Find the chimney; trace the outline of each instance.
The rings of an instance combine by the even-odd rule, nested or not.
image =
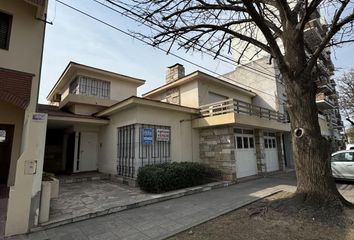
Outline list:
[[[173,65],[169,67],[168,67],[166,75],[166,83],[169,83],[177,80],[185,76],[185,71],[184,66],[178,63],[177,63]]]

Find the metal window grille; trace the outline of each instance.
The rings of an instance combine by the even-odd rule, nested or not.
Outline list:
[[[129,125],[122,127],[118,128],[118,144],[117,148],[118,158],[117,171],[118,175],[129,177],[134,177],[135,171],[135,125]]]
[[[117,168],[117,173],[122,176],[134,178],[137,176],[138,169],[143,166],[147,165],[158,164],[172,161],[171,160],[171,131],[170,127],[166,126],[151,125],[139,124],[135,124],[131,125],[125,126],[118,128],[118,132],[117,161],[118,161]],[[162,141],[157,139],[157,129],[161,129],[168,130],[169,134],[169,139]],[[144,142],[143,129],[148,128],[152,130],[152,142]]]
[[[80,77],[77,77],[71,82],[70,87],[70,93],[75,94],[88,96],[92,96],[100,98],[109,99],[110,97],[110,82],[82,76],[78,76]]]

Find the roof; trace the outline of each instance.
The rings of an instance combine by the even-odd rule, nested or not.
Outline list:
[[[149,99],[133,96],[131,97],[126,99],[120,102],[115,104],[110,107],[95,114],[96,117],[100,117],[107,116],[111,115],[117,112],[125,109],[133,105],[141,105],[155,107],[174,111],[178,111],[193,114],[199,114],[199,109],[195,108],[187,107],[179,105],[163,102],[156,100]]]
[[[38,104],[37,109],[38,112],[43,113],[47,113],[49,117],[50,116],[61,117],[76,118],[81,119],[100,120],[107,120],[107,118],[93,116],[81,115],[76,114],[59,109],[59,107],[51,105],[42,104]]]
[[[251,96],[256,96],[256,94],[250,90],[241,87],[213,76],[200,71],[195,71],[175,81],[170,82],[157,88],[150,91],[142,95],[145,97],[147,97],[150,95],[162,92],[163,91],[173,87],[179,86],[187,82],[203,77],[202,79],[207,79],[229,87],[235,89]]]
[[[133,82],[140,86],[144,84],[145,80],[128,76],[105,70],[86,65],[70,61],[53,87],[49,93],[47,97],[48,101],[51,98],[54,93],[55,89],[57,89],[62,83],[63,85],[63,80],[66,84],[65,80],[65,76],[69,74],[70,70],[72,70],[72,68],[84,69],[86,70],[93,71],[112,77],[121,78],[128,81]]]

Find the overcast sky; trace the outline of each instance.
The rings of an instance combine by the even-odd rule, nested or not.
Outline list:
[[[46,102],[46,97],[62,72],[70,61],[74,61],[80,63],[134,77],[141,78],[146,80],[146,84],[138,89],[138,95],[164,84],[166,68],[178,62],[184,65],[186,69],[186,74],[196,70],[206,71],[173,56],[167,55],[159,50],[153,48],[100,23],[70,9],[53,0],[49,0],[48,21],[52,21],[54,25],[47,25],[44,52],[43,66],[39,100],[42,104]],[[138,24],[96,3],[92,0],[60,0],[73,6],[121,29],[139,29]],[[185,53],[182,49],[176,53],[186,59],[213,71],[222,74],[233,70],[234,66],[219,60],[215,60],[211,57],[207,55],[203,55],[197,52],[193,53]],[[354,45],[347,46],[337,50],[333,60],[336,68],[342,71],[353,67],[352,58],[354,50]]]

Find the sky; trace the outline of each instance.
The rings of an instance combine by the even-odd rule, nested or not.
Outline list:
[[[53,25],[47,24],[43,60],[41,82],[39,97],[39,103],[46,103],[46,97],[69,62],[71,61],[114,72],[146,80],[146,84],[138,89],[138,96],[165,83],[166,68],[178,62],[184,65],[186,70],[186,74],[199,70],[209,73],[205,70],[171,55],[167,55],[163,52],[124,34],[62,5],[54,0],[49,0],[48,17],[48,21],[53,23]],[[127,30],[139,31],[139,24],[90,0],[60,0],[66,3],[92,15],[120,29]],[[183,58],[188,60],[214,72],[221,74],[234,70],[235,66],[226,62],[215,59],[208,55],[197,52],[187,53],[183,50],[173,51]],[[354,45],[347,45],[344,47],[336,50],[332,57],[335,66],[337,70],[334,77],[340,75],[340,73],[353,67],[352,58],[354,51]]]

